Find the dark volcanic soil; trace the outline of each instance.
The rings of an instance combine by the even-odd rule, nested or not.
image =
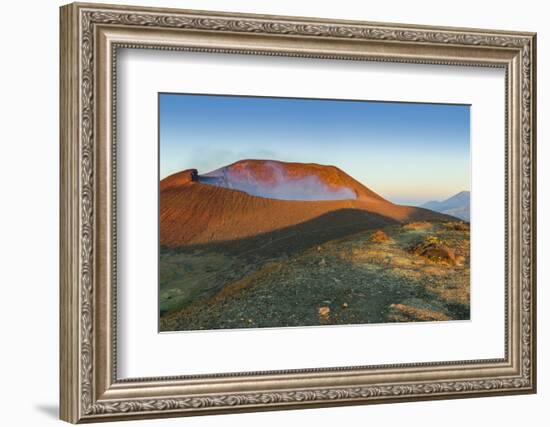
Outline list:
[[[346,232],[305,233],[300,228],[299,239],[292,241],[292,228],[275,236],[270,233],[256,238],[218,244],[197,245],[176,250],[164,248],[161,253],[161,280],[160,299],[162,331],[235,328],[296,326],[416,321],[456,320],[469,318],[469,228],[467,224],[456,222],[418,222],[400,224],[381,217],[377,228],[361,228],[356,217],[337,223],[350,225]],[[424,243],[452,249],[455,256],[452,262],[420,255],[416,249]],[[384,231],[387,239],[372,238],[379,231]],[[334,223],[334,218],[326,218],[327,224]],[[311,230],[319,230],[317,223]],[[352,211],[345,214],[354,215],[358,213]]]

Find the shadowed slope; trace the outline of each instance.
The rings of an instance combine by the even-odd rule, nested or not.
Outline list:
[[[291,255],[335,239],[340,239],[367,230],[384,227],[399,223],[387,217],[362,210],[348,208],[328,212],[310,220],[286,227],[248,237],[236,239],[191,245],[186,245],[185,250],[202,250],[226,253],[236,255],[249,255],[255,257],[269,258],[273,256]]]

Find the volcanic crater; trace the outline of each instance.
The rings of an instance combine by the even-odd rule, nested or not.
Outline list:
[[[294,163],[253,159],[243,160],[203,174],[194,169],[183,170],[160,181],[160,201],[159,310],[161,331],[172,331],[399,322],[404,321],[437,321],[469,318],[469,224],[450,216],[427,209],[393,204],[336,167],[309,163]],[[451,261],[440,257],[443,249],[453,256]],[[427,247],[431,252],[412,249]]]
[[[211,243],[245,238],[305,223],[328,213],[349,210],[358,210],[367,217],[371,214],[374,226],[378,226],[380,217],[391,223],[418,220],[443,220],[450,217],[426,209],[393,204],[348,175],[337,167],[308,163],[295,163],[270,160],[249,160],[240,161],[201,175],[194,169],[185,170],[167,177],[160,182],[160,242],[163,247],[174,248],[186,245]],[[337,214],[330,227],[338,226]]]

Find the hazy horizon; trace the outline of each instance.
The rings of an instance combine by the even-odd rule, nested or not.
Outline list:
[[[395,203],[417,205],[434,200],[444,200],[462,191],[470,191],[470,107],[466,105],[362,101],[354,101],[181,94],[159,94],[160,179],[184,169],[194,168],[203,174],[243,159],[259,159],[334,165],[375,192]]]

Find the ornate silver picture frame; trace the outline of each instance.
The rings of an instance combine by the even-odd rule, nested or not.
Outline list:
[[[60,120],[61,155],[60,284],[60,417],[72,423],[299,408],[530,393],[536,392],[536,115],[536,37],[534,33],[345,21],[77,3],[61,7]],[[117,374],[117,265],[116,200],[117,52],[123,48],[273,56],[456,66],[498,67],[504,70],[506,77],[502,95],[505,99],[505,210],[505,275],[504,358],[492,359],[334,367],[162,377],[121,379]]]

